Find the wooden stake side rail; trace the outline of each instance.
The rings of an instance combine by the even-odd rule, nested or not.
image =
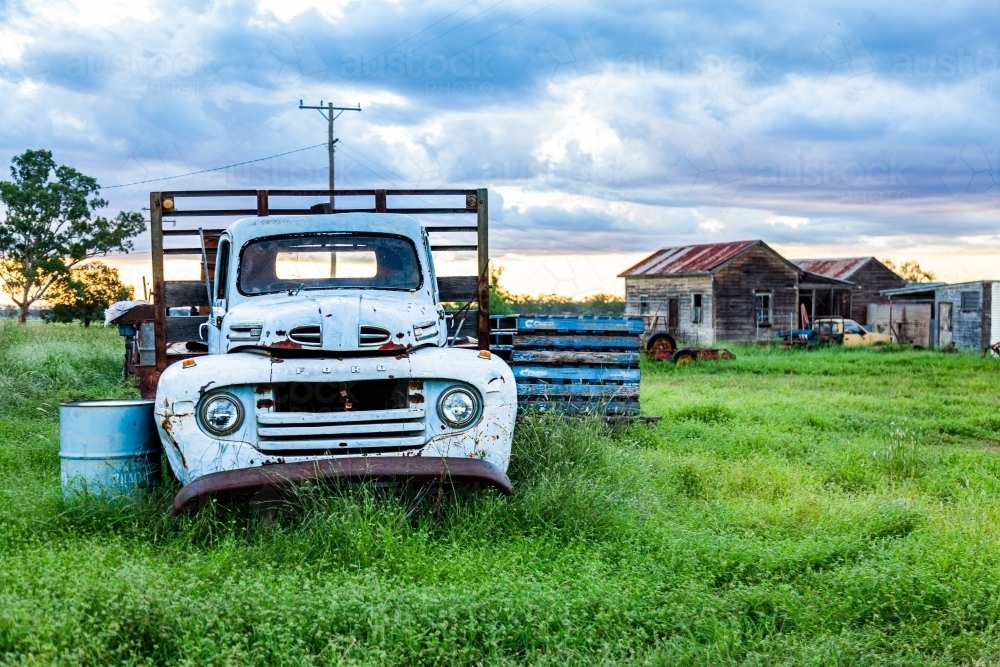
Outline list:
[[[484,188],[473,189],[319,190],[306,189],[252,190],[198,190],[150,192],[150,223],[152,266],[152,290],[156,371],[163,371],[169,363],[182,359],[184,355],[167,357],[168,344],[198,331],[196,325],[206,321],[205,317],[167,317],[170,307],[189,306],[203,309],[210,307],[204,295],[197,296],[204,288],[181,281],[166,283],[164,256],[201,255],[201,247],[164,248],[164,237],[199,237],[199,230],[163,228],[163,217],[234,217],[282,215],[305,215],[329,212],[338,214],[351,212],[426,215],[476,214],[476,224],[429,224],[424,227],[430,233],[476,233],[476,243],[431,244],[432,251],[477,253],[478,276],[442,277],[437,280],[441,301],[465,303],[471,299],[478,304],[476,331],[480,349],[488,350],[490,345],[488,262],[488,191]],[[374,197],[374,208],[329,209],[330,203],[292,208],[270,208],[273,197]],[[177,199],[255,198],[255,208],[240,207],[177,209]],[[389,207],[387,197],[443,197],[465,197],[465,206]],[[209,257],[209,278],[214,279],[215,249],[224,228],[202,229]]]

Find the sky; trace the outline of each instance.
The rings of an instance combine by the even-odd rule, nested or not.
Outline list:
[[[292,0],[199,1],[0,1],[0,165],[27,149],[52,149],[55,159],[98,178],[111,213],[146,207],[150,189],[326,187],[326,124],[318,112],[298,109],[299,101],[362,107],[338,119],[337,186],[343,188],[486,187],[490,190],[491,255],[505,270],[502,284],[518,293],[554,292],[578,297],[597,292],[624,292],[618,273],[662,246],[762,238],[789,258],[855,256],[915,259],[947,281],[1000,277],[1000,2],[737,2],[667,3],[483,0],[426,3]],[[147,235],[130,255],[112,261],[137,286],[149,272]],[[197,277],[197,263],[179,260],[168,265],[168,278]],[[442,258],[443,272],[466,273],[462,256]],[[183,175],[252,160],[257,162],[190,176]]]

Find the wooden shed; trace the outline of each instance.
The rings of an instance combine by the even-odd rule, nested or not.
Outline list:
[[[808,291],[800,287],[800,301],[812,317],[827,315],[840,315],[850,318],[863,325],[868,325],[869,305],[888,305],[888,298],[882,295],[883,290],[903,288],[908,284],[905,280],[874,257],[855,258],[791,260],[798,266],[806,271],[826,277],[853,283],[850,293],[841,292],[839,299],[843,300],[845,294],[849,294],[847,303],[834,303],[834,297],[823,289]],[[833,308],[841,312],[832,312]]]
[[[799,285],[804,282],[825,288],[849,289],[849,283],[804,271],[780,255],[760,239],[727,243],[694,245],[662,249],[620,274],[626,281],[626,315],[642,317],[645,323],[645,335],[650,343],[661,335],[690,344],[711,345],[717,342],[747,342],[769,339],[773,331],[798,327]]]

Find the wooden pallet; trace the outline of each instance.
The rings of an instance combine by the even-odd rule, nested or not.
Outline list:
[[[625,318],[516,316],[492,317],[491,350],[510,362],[517,384],[519,409],[574,415],[602,415],[610,417],[633,417],[639,415],[640,349],[639,335],[643,329],[643,321]]]

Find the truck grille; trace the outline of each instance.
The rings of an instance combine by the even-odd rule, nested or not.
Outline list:
[[[364,346],[381,344],[390,340],[390,332],[382,328],[371,326],[360,326],[359,339],[360,345]]]
[[[289,331],[288,338],[294,342],[305,345],[320,345],[322,341],[321,328],[319,325],[303,325],[295,328]]]
[[[240,322],[230,324],[230,332],[228,336],[229,340],[234,341],[256,341],[260,339],[263,324],[260,322]]]
[[[279,383],[269,387],[273,400],[258,405],[257,420],[258,447],[262,452],[287,456],[311,456],[329,454],[353,454],[369,452],[397,452],[420,448],[427,442],[423,382],[414,380],[369,380],[351,382]]]
[[[372,451],[395,452],[423,447],[425,440],[425,408],[405,408],[390,410],[376,410],[353,412],[297,413],[264,412],[257,414],[258,447],[262,452],[283,455],[352,454]]]

